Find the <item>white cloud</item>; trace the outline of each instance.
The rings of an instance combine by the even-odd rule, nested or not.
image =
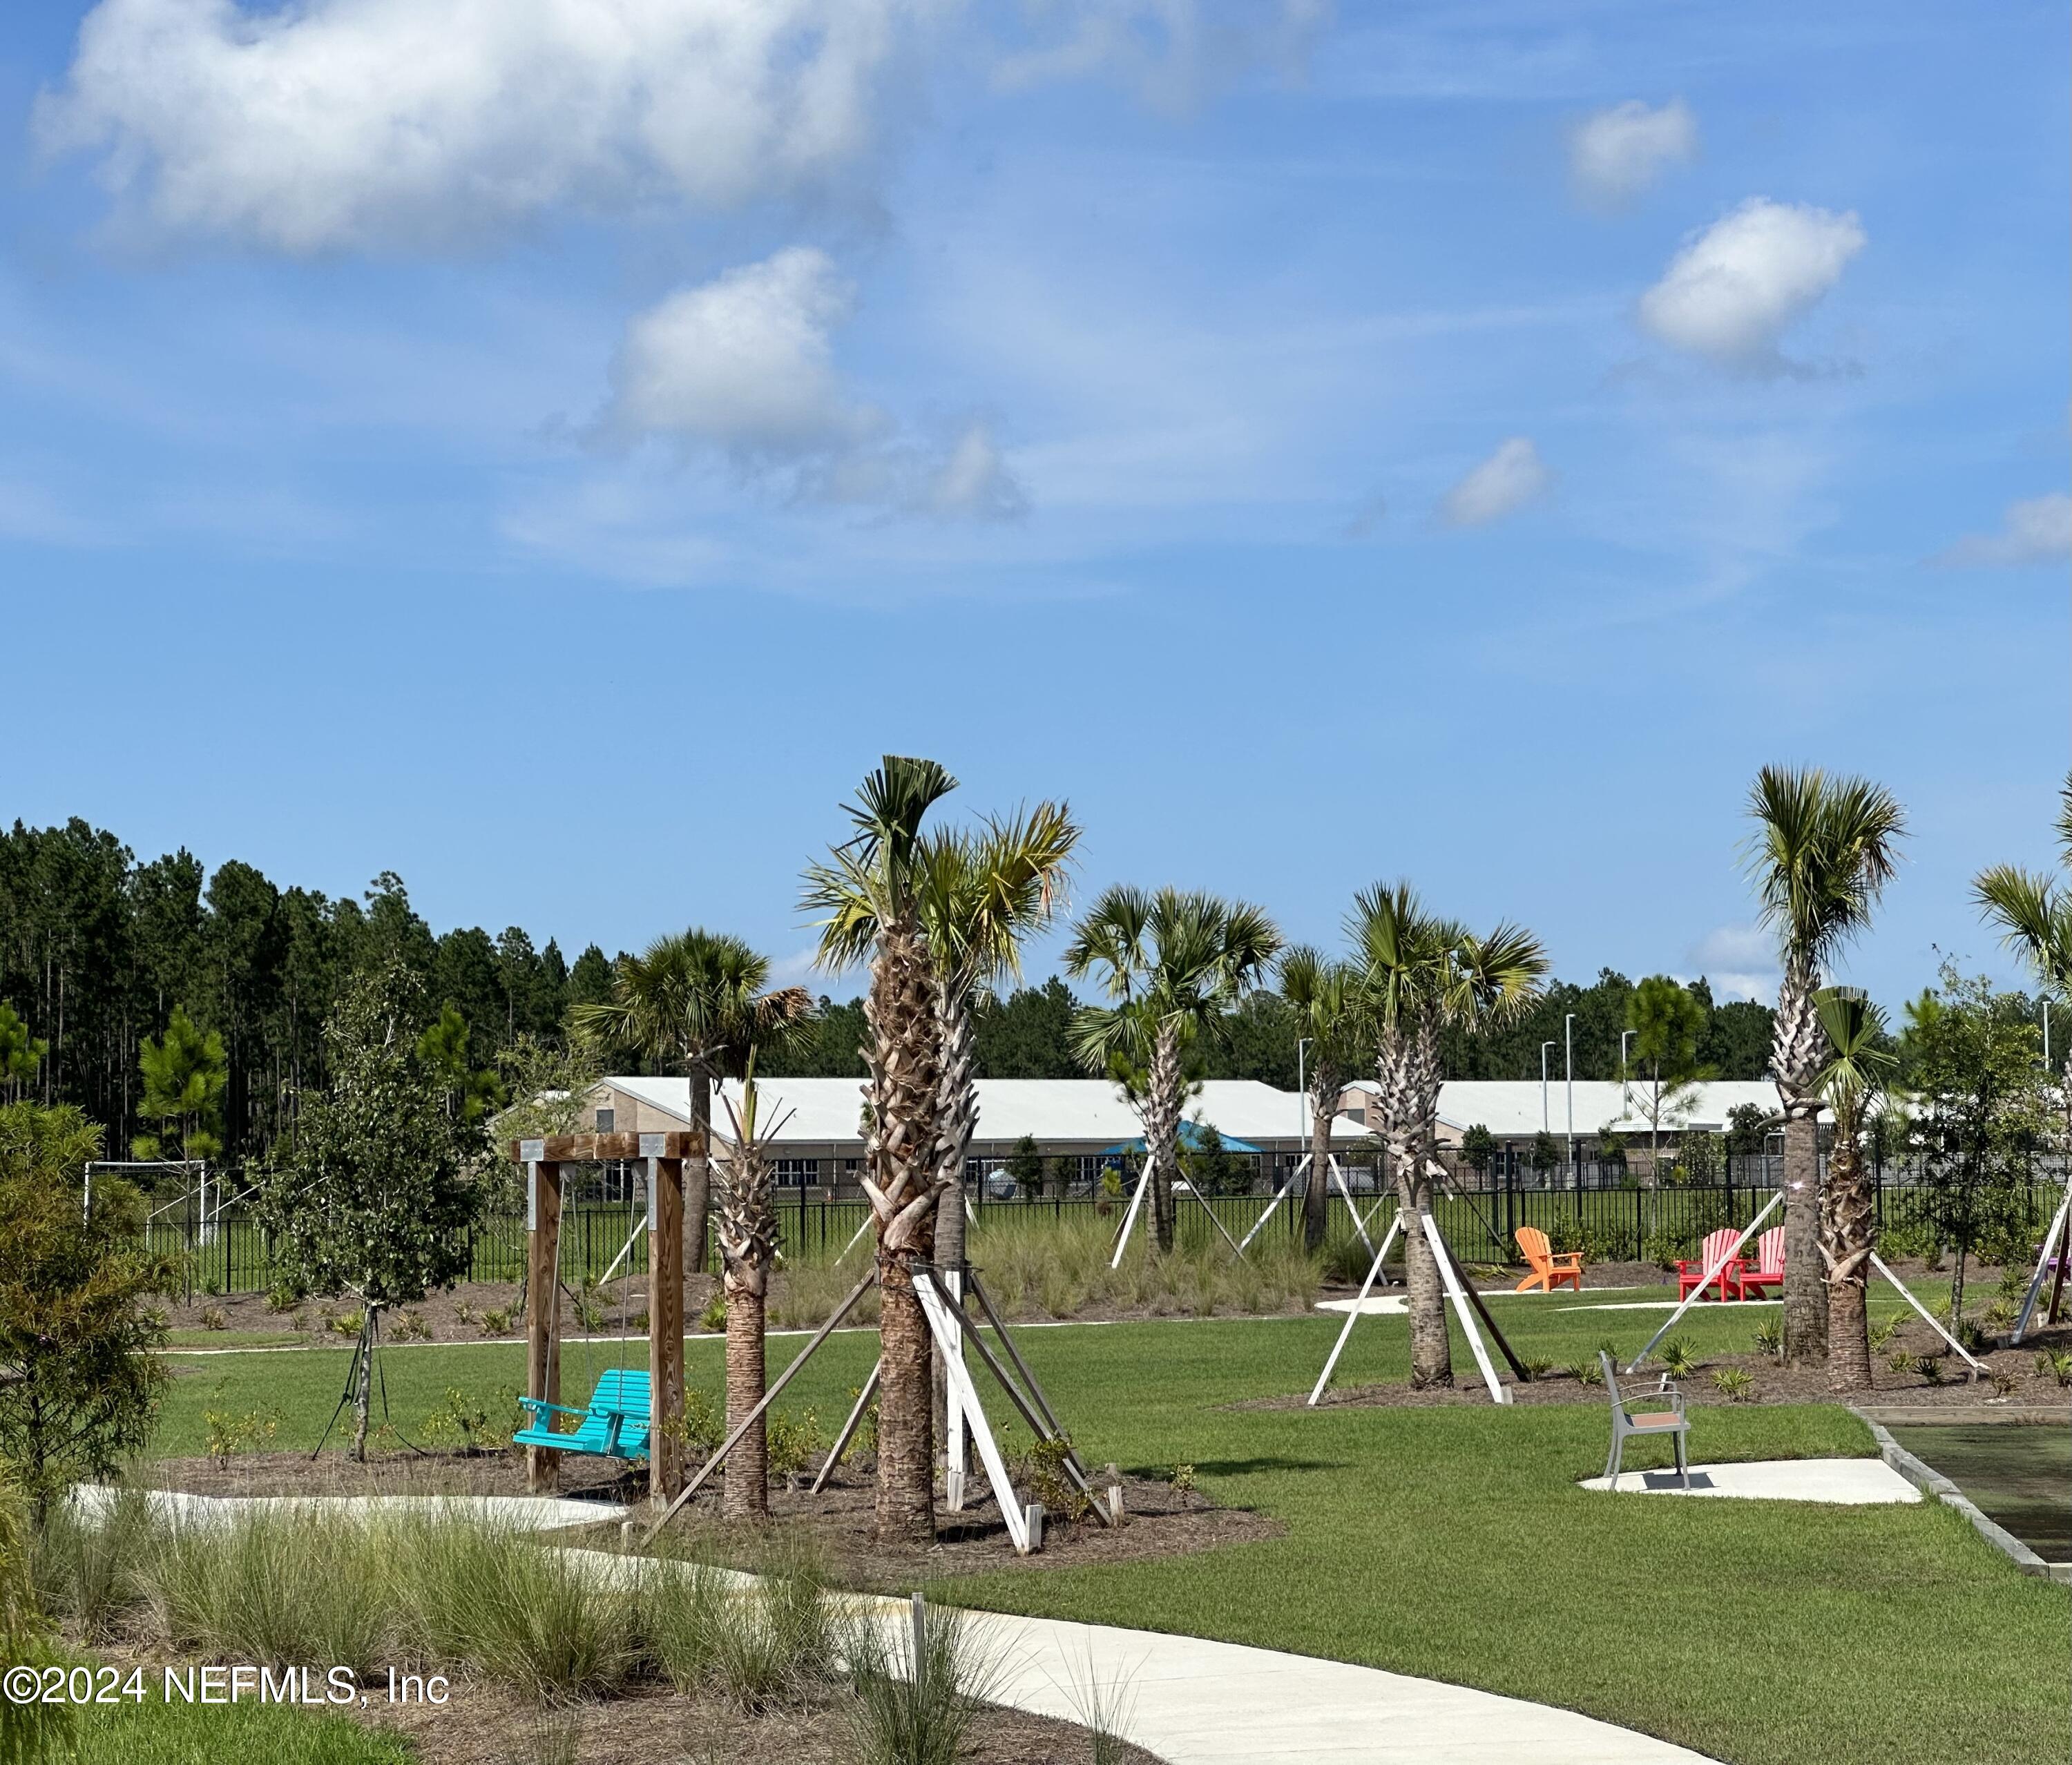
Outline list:
[[[1667,168],[1693,159],[1698,146],[1696,116],[1680,97],[1655,109],[1636,99],[1593,113],[1572,131],[1569,140],[1570,172],[1577,191],[1588,199],[1607,205],[1630,201],[1651,187]]]
[[[762,262],[729,270],[709,283],[676,291],[631,322],[613,370],[610,426],[630,434],[672,434],[748,456],[791,456],[855,438],[877,420],[847,401],[832,364],[832,330],[849,315],[853,294],[823,252],[795,245]]]
[[[987,420],[968,417],[937,438],[902,434],[892,417],[852,395],[834,363],[833,334],[853,309],[853,292],[823,252],[793,245],[760,262],[727,270],[709,282],[676,291],[631,320],[610,371],[611,395],[592,433],[630,443],[648,438],[673,440],[691,452],[716,449],[750,474],[780,475],[800,499],[945,518],[1008,519],[1023,513],[1026,501]]]
[[[2056,492],[2011,503],[2004,513],[2001,530],[1995,534],[1966,536],[1942,553],[1935,561],[1955,567],[2003,567],[2061,561],[2072,556],[2072,495]]]
[[[1263,64],[1297,74],[1315,38],[1333,14],[1331,0],[1051,0],[1026,9],[1038,21],[1028,43],[1001,55],[994,70],[997,83],[1011,89],[1058,80],[1106,76],[1134,88],[1146,102],[1161,110],[1182,112],[1194,107],[1211,89],[1228,84]]]
[[[1777,947],[1774,936],[1759,926],[1745,923],[1733,923],[1714,928],[1693,946],[1690,955],[1699,973],[1708,980],[1716,996],[1752,999],[1766,1004],[1774,1002],[1779,977]]]
[[[1663,342],[1732,367],[1774,371],[1782,365],[1777,348],[1782,332],[1832,289],[1867,239],[1857,215],[1753,198],[1688,241],[1671,262],[1661,280],[1642,295],[1638,314],[1642,327]]]
[[[1445,494],[1440,504],[1440,517],[1449,525],[1457,527],[1484,525],[1502,519],[1548,491],[1553,478],[1530,437],[1515,437],[1504,440],[1488,458],[1477,465]]]
[[[103,0],[85,17],[66,84],[38,101],[37,131],[47,150],[100,152],[105,179],[166,232],[223,235],[291,253],[397,244],[439,246],[522,220],[557,203],[608,211],[657,195],[722,206],[820,181],[870,150],[876,92],[909,25],[931,18],[951,0],[306,0],[290,6],[243,6],[236,0]]]

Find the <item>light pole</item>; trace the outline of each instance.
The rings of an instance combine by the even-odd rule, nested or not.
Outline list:
[[[1628,1045],[1638,1032],[1630,1029],[1621,1033],[1620,1047],[1620,1069],[1622,1084],[1622,1119],[1630,1116],[1630,1096],[1627,1051]]]
[[[1300,1122],[1296,1150],[1291,1156],[1299,1163],[1302,1141],[1312,1130],[1306,1104],[1305,1050],[1315,1038],[1298,1038],[1297,1047],[1298,1068],[1298,1118]],[[1312,1171],[1311,1180],[1315,1181],[1322,1173]]]
[[[1542,1041],[1540,1047],[1542,1073],[1543,1132],[1549,1131],[1551,1127],[1548,1111],[1548,1050],[1556,1045],[1552,1040]]]
[[[1566,1095],[1566,1126],[1567,1153],[1572,1172],[1572,1180],[1578,1193],[1580,1190],[1580,1169],[1574,1159],[1572,1069],[1572,1025],[1575,1013],[1564,1015],[1564,1086]]]

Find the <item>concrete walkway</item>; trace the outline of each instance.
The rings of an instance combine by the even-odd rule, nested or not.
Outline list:
[[[1674,1469],[1622,1472],[1616,1480],[1615,1492],[1684,1495],[1745,1499],[1794,1500],[1852,1505],[1918,1503],[1922,1491],[1879,1457],[1758,1461],[1689,1467],[1691,1487],[1686,1491]],[[1583,1480],[1581,1488],[1602,1492],[1615,1487],[1601,1476]]]
[[[155,1489],[142,1492],[155,1514],[186,1525],[210,1526],[224,1524],[241,1513],[306,1512],[369,1519],[382,1514],[441,1513],[531,1530],[548,1530],[623,1517],[628,1510],[620,1504],[561,1497],[442,1495],[216,1496]],[[110,1506],[120,1492],[105,1485],[80,1485],[73,1491],[73,1500],[84,1514],[97,1516]]]
[[[1706,1756],[1573,1712],[1375,1669],[1186,1636],[984,1612],[972,1614],[983,1651],[996,1664],[991,1701],[1069,1722],[1084,1722],[1098,1698],[1117,1733],[1175,1765],[1659,1765],[1704,1761]],[[325,1507],[358,1515],[428,1509],[487,1515],[538,1528],[598,1518],[603,1506],[559,1499],[448,1496],[221,1497],[151,1492],[153,1502],[188,1522],[220,1523],[243,1509]],[[674,1563],[572,1549],[565,1555],[609,1586],[680,1570]],[[898,1650],[911,1620],[906,1602],[872,1599]],[[92,1486],[77,1492],[84,1505],[99,1506],[115,1492]]]
[[[1200,1639],[991,1614],[983,1619],[988,1639],[1001,1649],[1002,1677],[991,1695],[997,1701],[1071,1722],[1083,1721],[1089,1684],[1104,1685],[1128,1716],[1118,1726],[1126,1738],[1173,1765],[1654,1765],[1703,1760],[1704,1755],[1567,1710],[1365,1667]]]

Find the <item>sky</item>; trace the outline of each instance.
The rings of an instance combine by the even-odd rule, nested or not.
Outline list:
[[[0,26],[0,669],[10,728],[0,817],[106,825],[147,856],[177,846],[340,895],[393,868],[436,928],[475,922],[616,950],[693,922],[738,931],[803,979],[814,940],[796,909],[799,867],[846,831],[840,807],[882,752],[932,755],[964,782],[945,807],[968,817],[1062,796],[1085,827],[1075,899],[1117,880],[1206,889],[1264,904],[1291,938],[1334,947],[1355,891],[1400,876],[1462,919],[1529,926],[1564,976],[1667,971],[1761,997],[1775,971],[1740,864],[1749,782],[1766,762],[1867,773],[1907,806],[1906,862],[1846,973],[1895,1000],[1931,980],[1942,954],[2011,976],[1967,897],[1984,864],[2049,864],[2055,793],[2072,758],[2066,13],[2058,0],[2000,0],[1991,18],[1926,0],[14,0]]]

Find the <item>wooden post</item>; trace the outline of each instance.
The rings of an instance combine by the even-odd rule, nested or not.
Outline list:
[[[658,1504],[668,1502],[682,1487],[684,1452],[679,1430],[685,1407],[684,1246],[684,1197],[683,1160],[658,1155],[664,1140],[662,1135],[642,1135],[644,1152],[652,1140],[656,1151],[648,1153],[649,1365],[652,1417],[650,1439],[650,1496]]]
[[[526,1159],[528,1194],[527,1396],[553,1404],[560,1402],[558,1245],[561,1206],[559,1164],[534,1156]],[[559,1455],[551,1449],[531,1447],[527,1451],[528,1487],[532,1492],[550,1492],[555,1488]]]

